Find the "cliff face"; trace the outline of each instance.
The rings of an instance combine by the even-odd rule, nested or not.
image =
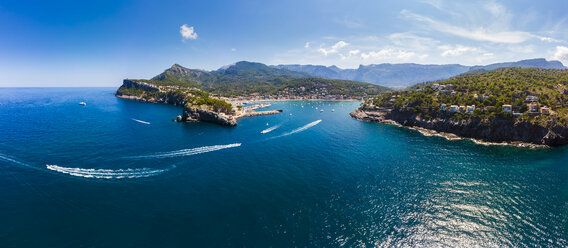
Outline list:
[[[202,121],[214,123],[226,126],[236,126],[238,121],[232,116],[222,114],[218,114],[214,112],[194,107],[184,106],[183,114],[182,117],[182,121],[190,122],[195,121]]]
[[[184,107],[181,121],[186,121],[190,122],[199,121],[209,122],[219,124],[226,126],[233,126],[237,125],[236,119],[232,116],[228,115],[220,114],[205,108],[201,108],[198,106],[188,106],[186,96],[178,91],[162,91],[156,86],[142,82],[125,79],[121,87],[115,94],[117,97],[127,99],[138,100],[144,102],[161,103],[165,103]]]
[[[496,118],[483,120],[478,118],[471,118],[459,120],[448,118],[441,118],[427,119],[423,118],[418,114],[408,111],[400,111],[387,109],[371,110],[364,110],[358,109],[349,114],[354,118],[367,121],[373,121],[385,123],[397,123],[404,126],[408,126],[419,127],[440,132],[451,133],[462,137],[478,139],[490,142],[520,142],[551,146],[559,146],[568,144],[568,127],[557,123],[550,126],[543,126],[529,121],[517,119],[506,119]]]

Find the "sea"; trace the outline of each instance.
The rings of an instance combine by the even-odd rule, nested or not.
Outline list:
[[[282,114],[242,118],[234,128],[208,123],[180,123],[171,121],[183,112],[181,107],[119,99],[112,95],[116,88],[0,88],[0,247],[537,247],[568,247],[568,148],[524,148],[504,146],[480,145],[468,140],[448,140],[442,137],[427,137],[415,131],[393,125],[365,122],[351,118],[348,113],[360,106],[358,102],[299,101],[274,102],[267,109],[283,109]]]

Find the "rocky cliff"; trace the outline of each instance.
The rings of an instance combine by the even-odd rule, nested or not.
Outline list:
[[[543,125],[528,121],[513,118],[509,119],[495,118],[489,119],[469,118],[460,120],[449,118],[434,118],[430,119],[424,118],[419,114],[409,111],[401,111],[389,109],[357,109],[349,114],[354,118],[361,120],[385,123],[395,123],[409,127],[418,127],[441,132],[454,134],[461,137],[470,138],[491,142],[507,142],[511,143],[518,142],[550,146],[559,146],[568,144],[568,127],[558,123]]]
[[[124,79],[123,84],[115,94],[118,98],[137,100],[144,102],[173,104],[171,105],[184,106],[182,117],[180,121],[194,122],[199,121],[209,122],[219,124],[226,126],[233,126],[237,125],[236,119],[233,116],[215,112],[206,106],[195,106],[188,102],[188,95],[178,90],[163,90],[156,86],[149,83],[134,80]]]
[[[237,126],[237,119],[232,116],[221,113],[217,113],[192,106],[185,105],[183,110],[183,114],[181,120],[187,122],[202,121],[214,123],[226,126]]]
[[[145,80],[133,80],[125,79],[121,87],[116,91],[115,95],[120,98],[126,99],[137,100],[142,102],[163,103],[179,106],[183,106],[183,113],[175,121],[193,122],[200,121],[215,123],[226,126],[236,126],[238,118],[253,116],[277,114],[283,111],[281,110],[259,111],[253,111],[258,108],[270,106],[271,105],[256,105],[252,107],[242,108],[235,108],[229,103],[223,100],[209,97],[209,93],[193,88],[172,87],[155,85]]]

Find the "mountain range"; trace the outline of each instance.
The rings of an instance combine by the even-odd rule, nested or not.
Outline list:
[[[136,81],[149,83],[154,85],[190,87],[195,88],[219,95],[226,96],[271,95],[291,94],[302,95],[311,94],[315,92],[337,95],[344,95],[348,97],[359,97],[369,95],[375,95],[391,90],[382,86],[364,82],[316,77],[304,72],[300,72],[271,67],[261,63],[241,61],[214,71],[209,71],[185,68],[177,63],[160,74],[148,80],[142,79]]]
[[[546,69],[566,69],[562,63],[558,61],[548,61],[542,58],[523,60],[515,62],[499,63],[482,66],[468,66],[457,64],[433,65],[427,65],[411,63],[393,64],[388,63],[367,65],[361,65],[356,69],[342,69],[336,66],[308,65],[301,65],[295,64],[270,66],[273,68],[285,69],[291,71],[306,73],[312,76],[317,77],[336,79],[351,80],[370,83],[395,88],[404,88],[419,83],[445,79],[472,71],[487,71],[505,67],[518,67],[523,68],[534,67]]]

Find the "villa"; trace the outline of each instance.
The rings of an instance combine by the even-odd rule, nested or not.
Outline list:
[[[470,105],[472,106],[466,106],[466,112],[469,114],[473,114],[473,113],[475,109],[475,105]]]
[[[537,96],[529,95],[528,97],[527,95],[525,102],[536,102],[538,101],[538,97]]]
[[[528,104],[528,109],[529,113],[538,113],[539,111],[538,105],[533,103],[532,104]]]
[[[450,112],[458,112],[458,107],[459,109],[458,105],[451,105],[450,108]]]
[[[551,109],[548,107],[544,106],[540,108],[540,113],[544,115],[550,115],[551,113]]]
[[[505,105],[501,106],[503,107],[503,112],[513,113],[512,112],[512,105]]]

